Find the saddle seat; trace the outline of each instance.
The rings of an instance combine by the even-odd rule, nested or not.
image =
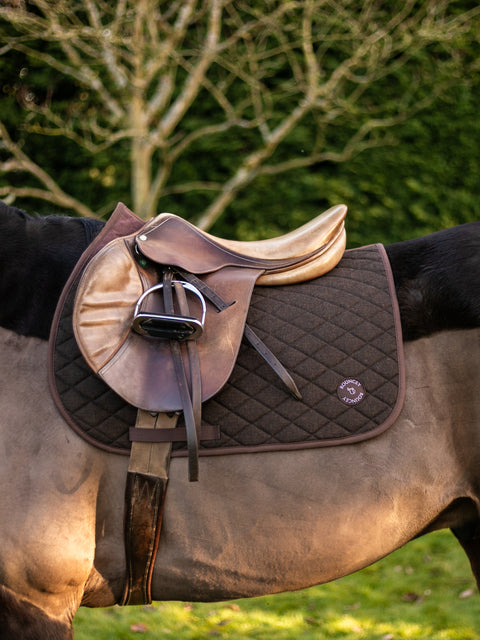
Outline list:
[[[181,266],[192,273],[203,274],[228,266],[239,266],[264,269],[265,273],[259,276],[257,285],[270,285],[291,284],[315,278],[327,272],[337,264],[339,252],[343,253],[345,246],[344,220],[347,212],[346,205],[338,205],[331,208],[304,225],[284,235],[270,239],[249,242],[229,240],[216,237],[196,227],[185,220],[169,213],[161,214],[145,225],[138,237],[139,251],[154,262]]]
[[[77,290],[73,314],[74,333],[82,355],[93,371],[127,402],[145,412],[157,414],[184,413],[185,423],[195,423],[198,436],[201,403],[215,395],[226,383],[232,372],[244,333],[250,342],[286,383],[293,395],[300,397],[294,382],[275,357],[245,324],[254,284],[270,285],[288,284],[317,277],[333,268],[344,254],[346,207],[338,205],[301,228],[278,238],[250,243],[218,239],[173,214],[161,214],[130,235],[113,240],[100,250],[89,262],[83,272]]]

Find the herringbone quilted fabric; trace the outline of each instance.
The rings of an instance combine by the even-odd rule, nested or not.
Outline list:
[[[288,447],[325,446],[372,437],[388,427],[398,414],[403,400],[403,358],[398,315],[382,246],[375,245],[347,252],[334,270],[316,280],[292,286],[255,288],[247,322],[292,374],[302,395],[302,402],[292,398],[272,370],[248,344],[243,344],[233,373],[225,388],[203,406],[203,422],[220,426],[221,439],[201,443],[201,451],[204,455]],[[121,453],[129,453],[128,429],[135,424],[135,409],[127,404],[90,371],[76,345],[71,325],[72,293],[67,300],[57,333],[55,358],[55,382],[64,414],[68,413],[71,425],[88,440],[98,446]],[[341,401],[337,392],[342,381],[351,379],[360,382],[365,392],[363,401],[348,406]],[[174,443],[174,455],[184,455],[185,443]]]

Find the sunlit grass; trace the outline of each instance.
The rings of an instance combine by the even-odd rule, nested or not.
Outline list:
[[[329,584],[297,592],[233,602],[208,604],[168,602],[145,607],[114,608],[102,610],[80,609],[75,622],[75,640],[140,639],[155,639],[198,640],[211,638],[273,640],[480,640],[480,601],[467,560],[458,544],[448,532],[440,532],[413,542],[380,562],[358,573]]]

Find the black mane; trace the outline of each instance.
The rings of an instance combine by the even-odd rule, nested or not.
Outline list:
[[[404,339],[411,340],[439,331],[451,329],[466,329],[480,326],[480,222],[473,222],[448,229],[420,238],[388,245],[386,249],[393,271],[402,321]]]
[[[0,325],[21,334],[47,339],[57,302],[64,285],[81,254],[104,224],[95,220],[56,216],[34,217],[0,202],[0,238],[4,240],[0,256]],[[388,245],[386,249],[393,271],[402,321],[404,339],[411,340],[442,330],[480,327],[480,221],[458,226],[417,239]]]
[[[0,202],[0,237],[3,241],[0,253],[0,295],[2,302],[0,309],[0,325],[19,334],[48,339],[52,319],[60,293],[74,266],[103,223],[93,220],[71,218],[59,216],[33,217],[20,210]]]

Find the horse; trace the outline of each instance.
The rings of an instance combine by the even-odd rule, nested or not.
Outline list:
[[[188,483],[185,457],[172,459],[160,541],[152,577],[153,600],[217,601],[296,590],[331,581],[370,565],[418,536],[443,528],[450,528],[466,552],[478,583],[480,579],[480,371],[480,222],[473,222],[385,247],[393,271],[403,330],[407,381],[404,407],[393,425],[380,436],[352,445],[248,455],[208,456],[202,458],[202,476],[198,483]],[[59,414],[49,393],[46,369],[48,336],[56,303],[71,270],[102,224],[97,221],[57,216],[35,217],[7,205],[0,204],[0,390],[0,469],[2,492],[0,503],[0,637],[28,640],[73,638],[72,620],[79,606],[108,607],[120,601],[125,575],[123,531],[124,489],[128,458],[98,449],[76,435]]]

